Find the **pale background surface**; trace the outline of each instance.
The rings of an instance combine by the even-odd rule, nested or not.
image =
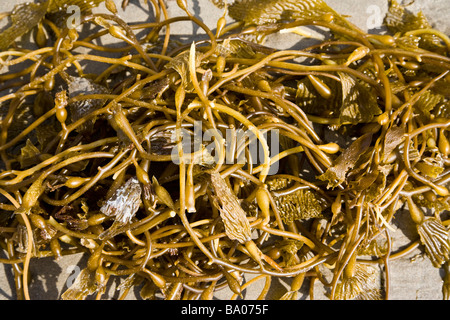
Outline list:
[[[390,263],[390,299],[417,299],[421,300],[442,299],[441,288],[442,284],[443,270],[434,268],[427,258],[423,257],[420,250],[416,250],[406,257]],[[60,295],[67,287],[66,282],[72,280],[75,272],[86,265],[86,258],[79,254],[69,257],[65,257],[57,263],[51,258],[32,260],[31,267],[32,280],[29,287],[31,299],[59,299]],[[387,9],[387,0],[325,0],[329,5],[338,12],[344,15],[349,15],[348,19],[362,29],[377,33],[383,31],[379,26]],[[411,11],[416,12],[421,9],[436,28],[450,35],[450,0],[416,0],[408,7]],[[222,15],[223,11],[215,7],[207,0],[188,0],[191,11],[201,18],[210,28],[214,29],[218,18]],[[400,213],[394,221],[395,232],[392,232],[394,248],[399,248],[409,243],[411,236],[415,238],[415,233],[405,226],[409,220],[408,214]],[[121,0],[115,0],[121,17],[128,22],[142,22],[150,19],[145,10],[144,1],[132,0],[124,13],[120,8]],[[15,299],[13,273],[9,265],[0,265],[0,300]],[[175,23],[171,27],[171,33],[179,35],[183,40],[189,40],[202,35],[201,29],[190,24]],[[299,46],[299,37],[291,34],[284,34],[268,39],[267,45],[277,47],[281,49]],[[274,279],[272,283],[272,289],[267,298],[278,299],[290,285],[284,280]],[[24,0],[0,0],[0,12],[10,11],[15,4],[25,2]],[[252,290],[246,290],[244,295],[246,299],[256,298],[263,285],[262,281],[252,286]],[[176,0],[166,0],[170,17],[184,14],[176,5]],[[323,288],[316,281],[315,299],[325,299]],[[112,284],[112,289],[108,298],[118,298],[118,291],[114,291],[117,281]],[[222,299],[227,299],[232,295],[224,290],[218,296]],[[129,293],[128,299],[135,299],[139,291]],[[104,11],[104,5],[100,5],[99,11]],[[376,12],[380,12],[380,19],[375,16]],[[0,252],[0,257],[5,258],[4,253]],[[300,299],[305,299],[306,295],[302,295]],[[401,225],[401,230],[396,227]]]

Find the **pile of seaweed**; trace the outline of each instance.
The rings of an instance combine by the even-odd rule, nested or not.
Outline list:
[[[447,270],[442,289],[445,300],[450,296],[449,258],[450,118],[450,38],[432,27],[423,14],[413,14],[393,0],[384,21],[388,34],[369,34],[359,29],[321,0],[237,0],[232,3],[214,1],[224,12],[213,31],[191,12],[188,1],[176,1],[185,14],[169,18],[164,0],[145,1],[152,21],[132,24],[122,20],[113,1],[45,0],[16,6],[13,11],[0,15],[10,23],[0,34],[0,195],[0,244],[5,253],[0,261],[13,267],[17,299],[29,299],[30,264],[37,259],[83,253],[88,256],[87,264],[61,299],[104,298],[113,278],[119,282],[120,298],[125,298],[130,290],[139,287],[142,299],[212,299],[221,289],[230,289],[230,299],[241,297],[244,290],[260,280],[265,282],[258,299],[265,299],[274,278],[290,279],[291,287],[280,299],[299,299],[301,289],[314,298],[314,282],[321,281],[331,299],[381,299],[389,297],[389,262],[404,256],[419,246],[435,267]],[[301,40],[305,26],[329,30],[329,37],[304,49],[281,50],[265,46],[266,38],[282,32],[296,33]],[[393,219],[400,210],[407,210],[416,229],[415,240],[395,252],[392,243]],[[195,23],[207,37],[192,43],[184,43],[170,34],[170,25],[183,21]],[[78,8],[79,24],[74,26],[70,6]],[[109,13],[95,13],[94,8],[104,4]],[[92,30],[87,36],[81,36],[81,30]],[[94,63],[96,72],[88,71]]]

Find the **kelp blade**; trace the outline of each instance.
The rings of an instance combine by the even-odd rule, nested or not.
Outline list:
[[[7,50],[14,41],[28,32],[36,26],[41,20],[45,15],[49,6],[49,1],[38,4],[34,3],[26,4],[21,4],[15,7],[11,15],[11,25],[0,34],[0,50],[2,51]]]

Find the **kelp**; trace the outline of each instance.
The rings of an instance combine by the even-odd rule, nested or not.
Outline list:
[[[420,96],[414,106],[415,111],[425,117],[429,117],[431,113],[434,109],[439,107],[445,100],[443,96],[439,94],[432,93],[431,91],[427,91],[420,95]]]
[[[296,95],[296,102],[311,114],[326,117],[338,119],[337,125],[349,124],[368,123],[372,121],[374,117],[381,114],[381,110],[378,106],[375,94],[368,88],[360,83],[352,76],[344,73],[338,73],[340,81],[328,78],[320,79],[331,90],[332,94],[329,98],[321,95],[311,82],[311,78],[306,78],[298,83]]]
[[[65,13],[65,10],[70,6],[75,6],[82,12],[86,13],[104,1],[105,0],[92,0],[88,1],[82,0],[48,0],[35,3],[27,3],[16,5],[10,15],[11,25],[0,33],[0,50],[5,50],[18,38],[35,28],[42,19],[47,15],[62,15],[66,17],[71,14]]]
[[[420,12],[416,15],[408,11],[405,7],[401,5],[395,0],[390,0],[387,14],[385,18],[385,23],[389,30],[393,33],[401,32],[402,33],[409,31],[420,29],[426,29],[431,28],[431,26],[424,14]]]
[[[328,168],[326,172],[317,178],[323,181],[327,181],[327,188],[334,188],[346,181],[346,177],[349,171],[349,170],[353,169],[361,155],[368,149],[371,143],[372,138],[372,134],[369,133],[362,136],[355,140],[348,148],[344,150],[334,162],[334,165]]]
[[[283,28],[284,23],[292,21],[301,22],[303,21],[308,22],[312,21],[317,22],[331,22],[339,26],[350,28],[354,28],[350,23],[330,7],[322,0],[265,0],[261,1],[255,0],[236,0],[227,7],[229,16],[235,20],[241,22],[247,27],[253,27],[257,29],[252,33],[244,33],[241,37],[260,44],[264,43],[267,36]],[[336,36],[345,37],[337,30],[332,30]]]
[[[11,25],[6,29],[0,33],[0,50],[6,50],[13,43],[15,39],[22,36],[34,28],[41,20],[45,15],[48,9],[50,0],[45,2],[39,3],[22,4],[15,7],[10,16],[11,21]]]
[[[77,6],[80,10],[81,12],[85,13],[89,11],[93,8],[96,7],[106,0],[88,0],[90,1],[82,0],[52,0],[54,1],[49,1],[48,12],[49,13],[55,13],[66,9],[70,6]]]
[[[59,261],[62,257],[82,252],[88,259],[60,299],[108,299],[112,283],[118,283],[119,300],[134,292],[142,299],[210,299],[229,294],[231,299],[244,296],[243,291],[259,279],[266,279],[259,299],[267,298],[274,278],[291,284],[280,299],[313,298],[319,284],[330,299],[389,299],[391,262],[411,254],[411,247],[421,250],[434,267],[447,269],[441,293],[448,299],[450,154],[449,129],[450,39],[432,27],[423,14],[413,13],[391,0],[385,23],[390,33],[382,35],[364,33],[321,0],[238,0],[234,2],[213,1],[235,20],[228,24],[225,15],[218,17],[216,30],[212,30],[193,14],[188,1],[176,1],[185,14],[170,18],[163,1],[148,1],[152,15],[147,23],[124,22],[113,0],[103,2],[108,13],[92,13],[92,9],[104,1],[65,0],[36,2],[17,6],[10,16],[12,25],[0,34],[1,53],[0,142],[0,242],[5,257],[0,262],[10,265],[17,299],[30,299],[40,278],[28,271],[35,260],[46,256]],[[261,44],[266,36],[288,31],[303,37],[300,27],[310,26],[330,31],[330,36],[308,47],[282,50]],[[204,30],[206,36],[189,44],[171,34],[169,25],[182,21],[192,22]],[[391,236],[394,229],[408,228],[411,243],[398,250]],[[67,22],[70,5],[80,8],[80,26],[74,30]],[[34,35],[13,43],[28,32]],[[80,30],[96,30],[85,35]],[[105,39],[117,41],[112,46]]]
[[[271,179],[267,181],[269,188],[268,190],[274,192],[274,199],[278,210],[283,221],[287,223],[297,220],[316,218],[322,217],[323,207],[318,197],[314,192],[307,189],[299,189],[295,190],[295,185],[291,180],[279,178],[280,179]],[[282,192],[280,196],[275,195],[277,191]],[[291,191],[288,189],[294,189]]]
[[[422,34],[420,37],[413,34],[408,34],[408,32],[424,29],[432,29],[432,26],[424,14],[420,11],[417,15],[408,11],[404,6],[399,5],[396,0],[390,0],[389,5],[388,12],[385,18],[385,24],[392,33],[402,35],[399,37],[402,44],[410,47],[411,48],[419,48],[427,50],[438,50],[442,48],[442,44],[438,36],[433,34]]]
[[[345,278],[342,282],[337,285],[335,294],[337,300],[381,300],[381,294],[379,289],[377,289],[377,283],[378,277],[376,276],[376,272],[373,267],[364,265],[358,264],[355,268],[354,274]]]
[[[225,227],[225,231],[228,237],[233,240],[237,240],[241,243],[245,243],[251,240],[251,230],[250,225],[246,216],[246,212],[242,208],[236,195],[231,192],[225,181],[218,172],[212,172],[210,176],[211,181],[211,185],[214,191],[216,206],[218,209]]]

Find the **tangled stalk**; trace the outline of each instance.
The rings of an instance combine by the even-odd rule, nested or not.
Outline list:
[[[449,297],[448,267],[450,256],[449,222],[450,154],[449,132],[450,118],[450,38],[431,27],[424,15],[414,15],[392,0],[385,21],[391,34],[377,35],[361,31],[320,0],[237,0],[231,4],[219,1],[225,12],[214,31],[192,14],[187,1],[176,1],[186,15],[169,18],[164,0],[148,0],[149,12],[154,12],[153,22],[129,24],[121,18],[112,0],[104,1],[109,13],[94,13],[91,9],[103,1],[46,1],[17,6],[9,15],[13,25],[0,34],[1,93],[0,102],[0,238],[6,257],[0,261],[13,267],[17,299],[29,299],[29,267],[34,259],[84,253],[90,258],[72,286],[63,293],[61,299],[103,298],[112,278],[120,279],[120,299],[138,285],[143,299],[212,299],[218,291],[229,288],[232,300],[242,296],[245,289],[260,279],[266,280],[258,299],[265,299],[273,278],[291,278],[291,287],[280,299],[297,299],[308,277],[310,298],[314,298],[314,284],[317,279],[326,288],[330,299],[389,299],[389,262],[401,258],[420,245],[434,267],[448,270],[443,286],[444,299]],[[278,50],[263,45],[266,38],[283,31],[301,34],[307,25],[327,29],[331,37],[305,49]],[[399,210],[407,210],[417,230],[417,239],[401,251],[392,251],[393,220]],[[184,44],[172,38],[169,25],[184,21],[192,22],[204,30],[206,39]],[[63,9],[72,4],[81,6],[80,27],[70,27]],[[15,44],[16,36],[33,33],[33,49]],[[378,264],[384,265],[384,287],[379,286]],[[83,39],[77,31],[86,27],[95,30]],[[105,45],[102,39],[115,38],[115,45]],[[96,73],[88,70],[89,62],[97,65]],[[255,276],[252,280],[244,281],[247,274]],[[234,21],[227,24],[226,13]]]

